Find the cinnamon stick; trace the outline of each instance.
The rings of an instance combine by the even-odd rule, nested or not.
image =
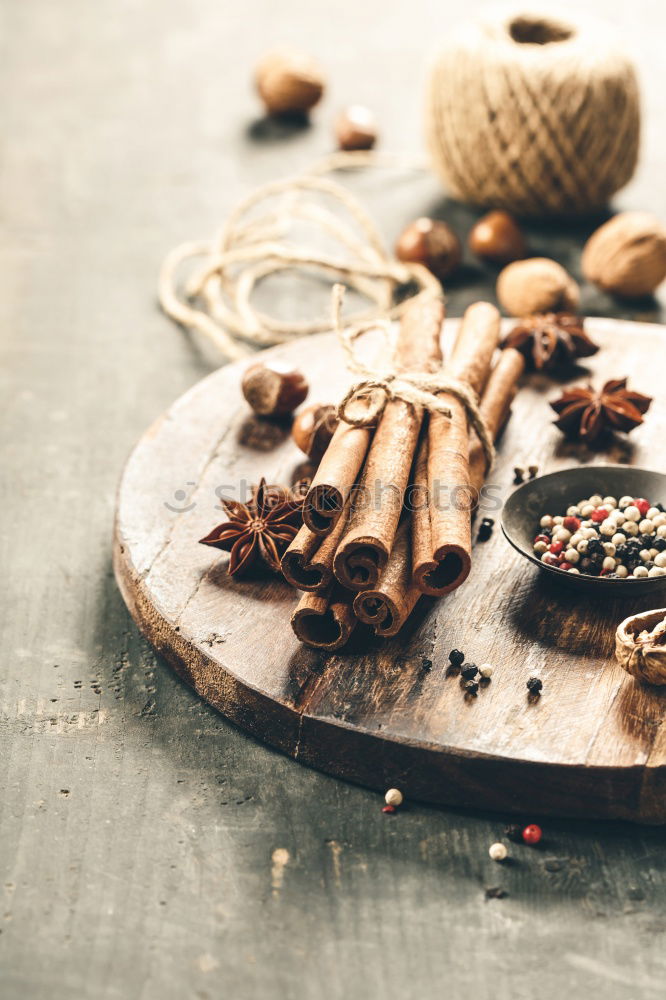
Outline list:
[[[423,593],[412,578],[412,547],[414,534],[422,528],[423,518],[430,519],[424,493],[416,489],[411,499],[412,516],[403,521],[398,531],[391,554],[376,588],[359,593],[354,600],[354,610],[360,620],[373,626],[376,634],[387,637],[396,635],[402,628]],[[479,406],[492,438],[497,438],[509,416],[511,404],[517,390],[517,383],[525,367],[524,357],[516,350],[509,348],[504,350],[489,377]],[[476,435],[470,448],[470,482],[478,494],[485,478],[485,455]],[[427,452],[427,429],[425,429],[416,459],[415,478],[426,479]]]
[[[422,594],[411,578],[411,548],[412,520],[408,517],[398,529],[390,556],[376,588],[363,591],[356,595],[353,605],[355,613],[360,620],[374,627],[375,633],[380,636],[389,637],[396,635],[402,627]]]
[[[428,518],[424,515],[414,524],[413,557],[413,578],[423,593],[440,596],[458,587],[467,577],[471,568],[471,509],[473,505],[469,461],[470,435],[466,410],[456,397],[442,392],[441,397],[451,409],[451,419],[435,412],[430,414],[427,442],[422,445],[427,452],[418,464],[416,484],[428,490]],[[497,309],[489,303],[479,302],[468,308],[462,321],[452,359],[448,369],[451,375],[467,383],[476,393],[481,394],[488,377],[491,362],[500,335],[500,318]]]
[[[328,534],[333,528],[341,514],[357,479],[365,458],[372,435],[372,429],[367,427],[354,427],[341,420],[315,474],[305,500],[303,511],[303,520],[310,531],[320,536]]]
[[[499,360],[491,372],[480,405],[481,413],[493,439],[497,439],[509,416],[511,405],[517,391],[517,384],[525,368],[525,358],[521,353],[513,348],[506,348],[501,352]],[[477,497],[486,478],[487,471],[484,452],[479,439],[475,435],[470,447],[469,460],[470,484]]]
[[[339,582],[348,589],[359,591],[375,586],[388,559],[397,530],[423,415],[422,408],[397,398],[387,404],[369,450],[359,489],[358,500],[351,511],[348,526],[334,559],[334,573]],[[441,299],[415,300],[406,310],[401,321],[396,360],[399,371],[420,370],[437,370],[441,363],[440,335],[444,314],[444,305]]]
[[[304,593],[292,616],[291,623],[296,636],[301,642],[310,647],[330,651],[338,650],[348,641],[357,623],[357,619],[351,606],[351,595],[347,593],[334,582],[324,593]]]
[[[333,560],[337,547],[346,525],[346,513],[342,514],[328,535],[324,536],[314,532],[304,523],[282,557],[281,566],[284,577],[292,586],[303,591],[320,592],[326,588],[333,578]]]

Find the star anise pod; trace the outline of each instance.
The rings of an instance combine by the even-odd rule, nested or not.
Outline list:
[[[262,562],[275,572],[280,572],[280,558],[302,525],[302,511],[304,498],[296,496],[288,488],[270,485],[262,478],[258,486],[253,489],[250,501],[246,504],[227,498],[222,498],[222,503],[229,516],[229,520],[219,525],[207,536],[200,540],[202,544],[209,545],[230,552],[228,571],[231,576],[241,575],[250,569],[258,561]]]
[[[588,357],[596,353],[599,348],[587,335],[584,328],[584,318],[565,312],[536,314],[522,318],[504,339],[501,346],[514,348],[520,351],[526,358],[528,365],[539,371],[560,365],[571,365],[577,358]]]
[[[605,431],[617,430],[627,432],[643,423],[643,416],[649,408],[653,399],[627,388],[627,378],[607,381],[599,392],[592,385],[575,387],[564,391],[559,399],[550,404],[558,415],[558,420],[554,422],[567,436],[579,439],[592,445],[598,441]]]

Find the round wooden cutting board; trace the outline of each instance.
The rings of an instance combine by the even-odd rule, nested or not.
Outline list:
[[[397,785],[410,799],[530,814],[623,818],[652,824],[666,821],[666,691],[641,685],[624,673],[614,660],[614,631],[623,617],[643,609],[644,599],[592,599],[549,581],[511,549],[497,526],[490,541],[475,544],[472,575],[457,592],[438,602],[422,601],[402,637],[388,641],[358,630],[347,650],[327,656],[298,645],[288,622],[298,596],[280,579],[231,580],[226,573],[227,555],[197,544],[224,516],[218,496],[240,496],[241,483],[293,481],[302,460],[285,427],[252,417],[239,391],[243,365],[233,364],[216,371],[185,394],[144,435],[129,458],[119,489],[114,550],[115,574],[129,610],[146,637],[199,694],[241,727],[305,764],[381,790]],[[547,402],[559,387],[545,376],[532,375],[517,399],[490,478],[501,497],[512,491],[513,466],[537,463],[542,473],[584,462],[599,464],[620,462],[666,469],[666,329],[661,326],[592,319],[586,328],[603,349],[588,365],[594,381],[628,375],[636,388],[656,398],[645,425],[601,455],[562,440]],[[349,382],[333,335],[320,335],[267,352],[302,368],[311,382],[310,400],[335,401]],[[459,678],[447,676],[448,652],[456,646],[472,661],[494,663],[493,682],[474,699],[464,699]],[[530,703],[525,681],[537,671],[544,683],[542,698]],[[450,339],[455,321],[448,321],[444,339]]]

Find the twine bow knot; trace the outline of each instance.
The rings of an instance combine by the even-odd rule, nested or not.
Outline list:
[[[389,402],[398,399],[451,419],[452,410],[439,394],[447,393],[455,397],[464,407],[470,424],[476,433],[483,448],[487,470],[493,464],[495,453],[492,438],[480,410],[478,396],[468,384],[440,370],[398,372],[394,362],[396,342],[394,328],[388,321],[377,320],[345,326],[341,322],[341,310],[345,287],[336,283],[333,290],[333,325],[347,358],[347,367],[353,373],[362,376],[361,380],[352,384],[338,406],[338,418],[353,426],[365,427],[376,426]],[[357,351],[356,342],[372,329],[383,333],[391,363],[387,368],[375,368],[365,363]],[[363,403],[362,407],[354,409],[354,405]]]

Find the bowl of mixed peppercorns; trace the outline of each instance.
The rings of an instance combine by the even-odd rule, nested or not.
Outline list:
[[[569,469],[543,476],[522,485],[508,500],[503,511],[502,528],[509,542],[524,556],[543,570],[574,586],[599,589],[620,588],[634,593],[666,587],[666,474],[624,466],[589,466]]]

